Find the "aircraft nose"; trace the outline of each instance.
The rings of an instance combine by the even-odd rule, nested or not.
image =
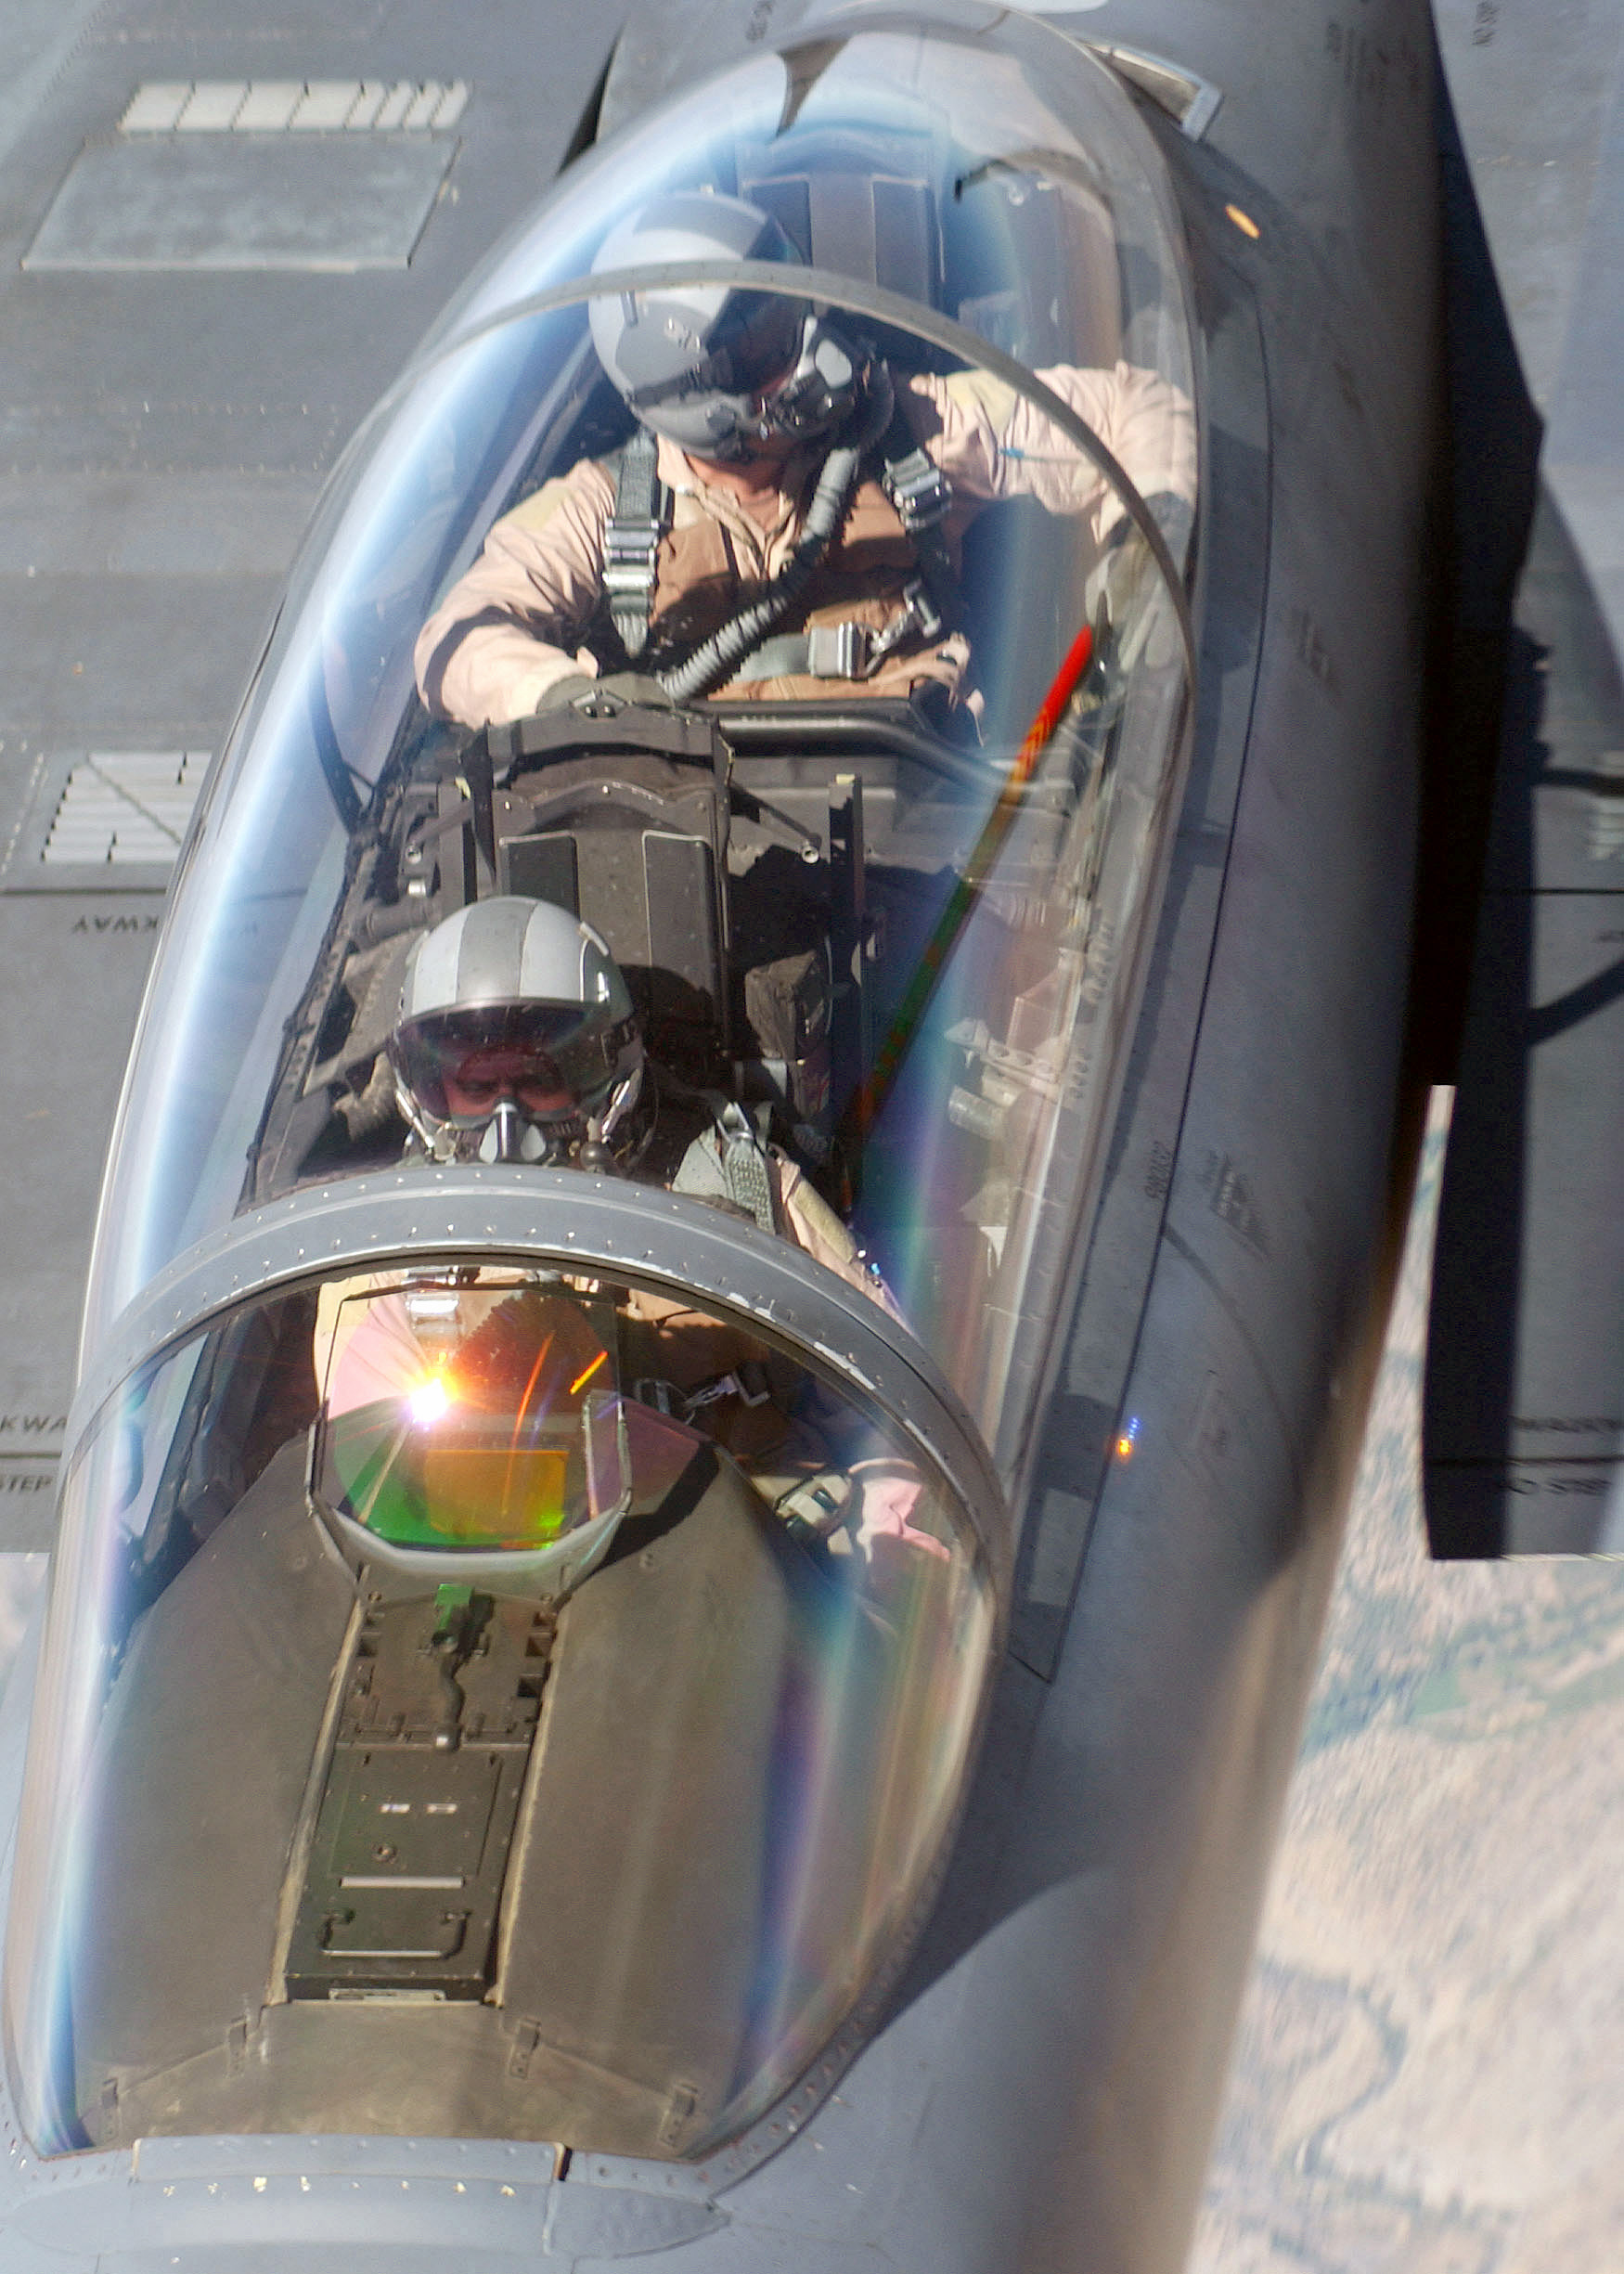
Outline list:
[[[75,2186],[31,2189],[0,2234],[0,2261],[15,2238],[35,2246],[59,2274],[445,2274],[451,2266],[471,2274],[549,2274],[580,2259],[631,2257],[696,2242],[729,2223],[698,2188],[664,2192],[551,2177],[557,2151],[548,2144],[367,2138],[244,2138],[144,2140],[133,2153],[96,2159],[106,2171]]]

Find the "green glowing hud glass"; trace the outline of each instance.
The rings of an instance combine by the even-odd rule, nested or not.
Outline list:
[[[617,1386],[609,1323],[589,1302],[554,1287],[521,1283],[462,1285],[449,1278],[365,1288],[341,1297],[318,1327],[318,1367],[325,1354],[324,1397],[315,1476],[318,1498],[382,1541],[402,1547],[471,1551],[543,1549],[606,1511],[620,1491],[613,1416]]]

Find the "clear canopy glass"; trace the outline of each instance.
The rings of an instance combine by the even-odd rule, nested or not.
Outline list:
[[[383,1062],[411,944],[468,897],[495,889],[568,897],[635,974],[651,1051],[692,1082],[776,1108],[772,1134],[808,1196],[844,1227],[811,1252],[883,1285],[1001,1454],[1024,1441],[1057,1239],[1094,1167],[1176,780],[1188,691],[1177,603],[1134,528],[1126,495],[1031,391],[1047,383],[1109,429],[1142,497],[1194,502],[1195,448],[1183,274],[1154,147],[1107,72],[1039,28],[1011,23],[993,35],[857,30],[805,81],[802,63],[762,54],[579,168],[543,219],[516,233],[364,438],[319,527],[188,854],[132,1071],[95,1258],[86,1345],[166,1261],[245,1206],[403,1153]],[[582,278],[610,228],[673,185],[773,199],[819,269],[852,273],[851,297],[888,293],[896,320],[849,319],[931,413],[994,434],[996,495],[965,446],[954,497],[967,669],[952,714],[831,678],[816,701],[781,702],[739,678],[696,707],[721,730],[728,809],[704,815],[701,768],[661,746],[615,764],[585,743],[496,763],[497,810],[487,821],[475,802],[485,737],[424,709],[413,650],[492,532],[537,510],[570,468],[613,458],[632,422],[592,353]],[[1029,384],[909,330],[905,300],[982,335],[1040,376]],[[642,820],[644,872],[619,902],[600,882],[609,830]],[[1067,700],[1044,710],[1084,632],[1094,647]],[[582,780],[606,801],[599,832],[583,819]],[[1163,519],[1181,557],[1190,514]],[[574,304],[512,313],[562,289]],[[696,944],[685,910],[710,896]]]
[[[980,33],[858,19],[815,49],[758,55],[590,157],[495,256],[351,449],[187,846],[125,1091],[97,1240],[84,1350],[92,1360],[157,1275],[249,1212],[438,1158],[546,1159],[609,1190],[629,1226],[668,1190],[775,1237],[811,1289],[857,1306],[986,1446],[1007,1505],[969,1508],[865,1383],[750,1308],[574,1269],[542,1231],[529,1257],[454,1268],[431,1254],[208,1319],[113,1395],[70,1462],[6,1957],[6,2021],[27,2129],[47,2153],[165,2131],[409,2131],[535,2138],[638,2156],[701,2156],[787,2093],[903,1946],[958,1807],[998,1619],[994,1597],[1074,1246],[1102,1162],[1182,772],[1191,693],[1183,571],[1199,517],[1197,429],[1183,263],[1156,148],[1110,74],[1057,36],[1012,17]],[[863,461],[831,558],[848,599],[774,626],[780,641],[690,700],[613,678],[592,575],[576,615],[468,597],[623,465],[634,421],[593,352],[591,265],[611,230],[673,188],[739,200],[773,213],[803,261],[752,289],[802,299],[901,408],[919,462]],[[489,903],[561,908],[591,928],[614,1025],[531,1019],[524,999],[436,1000],[434,1097],[418,1096],[398,1037],[411,975]],[[439,663],[487,631],[575,666],[558,700],[459,711]],[[897,485],[933,502],[953,591],[932,632]],[[728,522],[703,464],[677,457],[672,538]],[[784,474],[791,523],[821,477],[817,450]],[[503,1095],[482,1125],[474,1076]]]
[[[163,2133],[367,2131],[528,2138],[638,2156],[696,2156],[745,2126],[795,2081],[897,1945],[953,1815],[986,1663],[993,1605],[974,1543],[940,1479],[853,1392],[740,1321],[633,1285],[505,1267],[396,1266],[287,1294],[202,1333],[116,1394],[76,1456],[68,1483],[14,1887],[6,1999],[12,2057],[29,2137],[47,2154]]]

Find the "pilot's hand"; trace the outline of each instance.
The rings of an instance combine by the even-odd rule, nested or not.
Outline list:
[[[858,1465],[853,1479],[857,1504],[852,1530],[859,1545],[866,1551],[872,1570],[896,1568],[899,1558],[920,1555],[931,1559],[947,1559],[948,1551],[943,1543],[913,1522],[923,1493],[923,1480],[910,1464],[883,1460]]]
[[[1141,660],[1150,668],[1166,668],[1179,654],[1178,619],[1160,568],[1144,536],[1130,522],[1119,522],[1085,588],[1087,606],[1095,627],[1097,652],[1106,683],[1094,691],[1102,697],[1117,692]],[[1174,541],[1174,558],[1178,560],[1179,533],[1164,530]]]

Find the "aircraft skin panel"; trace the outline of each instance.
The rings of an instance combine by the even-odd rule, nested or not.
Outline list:
[[[1621,486],[1616,373],[1621,320],[1617,252],[1624,168],[1618,20],[1605,9],[1575,19],[1580,36],[1531,72],[1528,27],[1514,13],[1450,9],[1440,16],[1440,37],[1460,136],[1498,286],[1503,389],[1521,391],[1517,494],[1502,497],[1493,540],[1524,556],[1489,621],[1502,698],[1479,762],[1491,802],[1458,1063],[1456,1093],[1437,1234],[1425,1393],[1425,1485],[1429,1541],[1440,1557],[1616,1551],[1624,1517],[1624,1266],[1616,1171],[1624,1120],[1620,1082],[1620,841],[1617,820],[1624,591],[1617,562]]]
[[[1571,35],[1553,48],[1514,10],[1483,16],[1456,0],[1438,10],[1441,54],[1505,309],[1529,398],[1546,422],[1541,469],[1594,589],[1616,652],[1624,627],[1624,597],[1615,555],[1618,509],[1618,439],[1610,372],[1616,362],[1620,310],[1614,269],[1624,174],[1624,54],[1617,16],[1607,7],[1585,6],[1571,20]]]
[[[1353,1069],[1372,1066],[1377,1083],[1391,1083],[1396,1075],[1396,1035],[1380,1025],[1381,982],[1362,994],[1355,973],[1348,973],[1336,1048],[1328,1050],[1319,1035],[1312,987],[1305,984],[1299,1014],[1314,1023],[1296,1049],[1282,1048],[1273,1065],[1315,1064],[1316,1080],[1281,1097],[1257,1125],[1270,1131],[1272,1160],[1258,1163],[1251,1178],[1254,1206],[1245,1208],[1234,1178],[1205,1186],[1201,1175],[1233,1123],[1221,1105],[1200,1131],[1205,1094],[1202,1054],[1198,1055],[1177,1172],[1184,1180],[1184,1213],[1177,1181],[1171,1222],[1209,1265],[1207,1279],[1168,1255],[1166,1241],[1123,1413],[1144,1416],[1133,1460],[1113,1469],[1098,1518],[1056,1685],[1041,1709],[1013,1837],[994,1908],[1007,1922],[988,1943],[1021,1932],[1024,1958],[997,1965],[987,1944],[976,1953],[977,1994],[969,2017],[953,2016],[980,2048],[992,2082],[986,2093],[967,2089],[959,2124],[943,2140],[939,2121],[931,2127],[937,2171],[962,2158],[995,2172],[1011,2154],[1023,2156],[1023,2177],[1052,2156],[1056,2193],[1023,2238],[1018,2263],[1042,2266],[1099,2262],[1172,2267],[1179,2261],[1200,2179],[1208,2115],[1196,2114],[1206,2089],[1215,2096],[1225,2051],[1220,2026],[1205,2037],[1206,2061],[1168,2061],[1153,2023],[1141,2040],[1119,2018],[1130,1995],[1156,1997],[1170,2024],[1189,1978],[1216,1923],[1204,1897],[1224,1880],[1223,1853],[1244,1854],[1277,1805],[1292,1753],[1291,1720],[1272,1721],[1272,1703],[1251,1724],[1242,1699],[1307,1695],[1322,1589],[1329,1585],[1336,1508],[1351,1469],[1375,1341],[1368,1331],[1343,1342],[1343,1368],[1292,1363],[1297,1350],[1292,1335],[1257,1331],[1257,1284],[1278,1288],[1281,1276],[1315,1247],[1314,1262],[1342,1278],[1335,1300],[1350,1327],[1359,1316],[1367,1250],[1361,1234],[1348,1236],[1338,1271],[1316,1237],[1321,1224],[1289,1223],[1275,1270],[1258,1262],[1252,1242],[1275,1239],[1268,1221],[1272,1195],[1290,1190],[1305,1161],[1347,1160],[1346,1129],[1357,1124],[1362,1101]],[[1213,1053],[1205,1066],[1242,1114],[1243,1079],[1226,1066],[1221,1006],[1227,1003],[1239,1027],[1257,1016],[1257,987],[1276,1015],[1267,1028],[1279,1040],[1291,980],[1263,946],[1271,929],[1258,904],[1271,893],[1289,900],[1301,835],[1275,807],[1277,866],[1267,859],[1267,826],[1247,843],[1248,816],[1274,806],[1282,787],[1279,775],[1257,763],[1265,749],[1326,747],[1308,738],[1334,706],[1329,697],[1325,657],[1337,633],[1358,635],[1347,618],[1314,640],[1282,605],[1272,620],[1273,649],[1265,661],[1250,759],[1226,885],[1218,953],[1207,991],[1200,1051]],[[1162,1733],[1159,1791],[1181,1790],[1195,1820],[1171,1802],[1139,1816],[1132,1802],[1151,1766],[1152,1734],[1166,1708],[1165,1695],[1146,1689],[1133,1709],[1134,1684],[1157,1664],[1181,1668],[1199,1668],[1184,1734],[1217,1723],[1233,1733],[1231,1784],[1218,1777],[1210,1812],[1194,1806],[1190,1796],[1205,1779],[1175,1730]],[[1167,1565],[1158,1571],[1154,1544],[1156,1508],[1170,1475],[1181,1507],[1221,1477],[1215,1499],[1231,1507],[1277,1510],[1278,1531],[1264,1522],[1236,1565],[1191,1560],[1193,1542],[1206,1534],[1200,1518],[1165,1548]],[[1021,2075],[1024,2050],[1045,2026],[1033,1994],[1018,1996],[1015,1983],[1041,1984],[1047,1999],[1061,1980],[1086,2007],[1087,2084],[1074,2087],[1073,2052],[1057,2028],[1050,2043],[1056,2064],[1006,2112],[999,2097]],[[1377,697],[1377,737],[1359,740],[1360,764],[1338,786],[1356,805],[1342,814],[1337,843],[1359,842],[1358,800],[1373,788],[1366,769],[1385,743],[1394,770],[1378,794],[1407,799],[1402,705],[1389,681],[1385,713]],[[1281,558],[1288,544],[1314,545],[1311,501],[1291,521],[1286,451],[1277,438],[1273,466],[1276,494],[1270,559],[1270,595],[1278,603],[1293,588]],[[1166,2226],[1137,2217],[1111,2189],[1110,2173],[1150,2129],[1168,2146],[1143,2194],[1162,2203]],[[1102,1909],[1110,1917],[1100,1945],[1112,1951],[1112,1984],[1084,1985],[1069,1975],[1063,1958],[1083,1922],[1098,1932]],[[1141,1849],[1138,1870],[1125,1858],[1119,1881],[1101,1859],[1113,1852],[1107,1810],[1112,1800],[1134,1820],[1126,1836],[1162,1845],[1154,1865]],[[1379,1207],[1386,1164],[1379,1145],[1367,1157],[1347,1201],[1350,1227]],[[999,2264],[999,2213],[1013,2214],[1019,2180],[987,2215],[972,2264]],[[1393,881],[1377,856],[1354,887],[1367,917],[1388,903]],[[1147,1957],[1131,1994],[1121,1987],[1116,1968],[1136,1933],[1163,1956],[1160,1970]],[[1249,1941],[1238,1906],[1231,1918],[1231,1980],[1238,1996]],[[1230,1309],[1240,1309],[1270,1363],[1266,1382],[1231,1323]],[[1163,1351],[1157,1399],[1141,1396],[1141,1385],[1158,1343]],[[1402,943],[1388,948],[1387,1001],[1402,984]],[[1179,1622],[1172,1591],[1192,1581],[1177,1642],[1157,1621]],[[1179,2070],[1191,2093],[1179,2119],[1168,2112],[1175,2089],[1168,2069]],[[1142,45],[1178,54],[1171,40],[1135,25]],[[1230,76],[1216,58],[1199,54],[1193,59],[1221,84]],[[1185,1314],[1158,1336],[1158,1316],[1176,1304]],[[1289,392],[1291,375],[1271,373],[1271,396]],[[1144,1897],[1152,1884],[1167,1892],[1147,1917]],[[1124,2079],[1102,2107],[1100,2078]],[[1357,665],[1344,678],[1332,664],[1329,675],[1345,686],[1360,684]],[[1287,1373],[1282,1414],[1269,1393],[1279,1395],[1282,1358]],[[1327,386],[1310,396],[1321,407],[1343,394]],[[999,2153],[986,2153],[986,2129],[998,2125]],[[1262,1750],[1250,1755],[1242,1729],[1251,1726]],[[1180,1917],[1174,1888],[1188,1888],[1188,1909]],[[1131,1730],[1146,1743],[1125,1762],[1121,1749],[1135,1744]],[[1053,1937],[1044,1941],[1039,1918],[1050,1912]],[[768,2186],[777,2168],[788,2178],[787,2160],[761,2174]],[[1135,2044],[1157,2045],[1157,2052],[1135,2058]],[[1282,730],[1277,742],[1260,729],[1265,719]],[[1327,1385],[1334,1373],[1339,1397],[1327,1401]],[[1212,1279],[1231,1302],[1220,1311]],[[1025,2164],[1025,2142],[1034,2141],[1034,2164]],[[1337,1088],[1334,1068],[1347,1071],[1347,1088]],[[1218,1695],[1237,1716],[1226,1725]],[[1214,1601],[1231,1606],[1229,1613],[1214,1618]],[[915,2007],[892,2030],[911,2024]],[[1329,767],[1315,785],[1324,795]],[[847,2083],[856,2089],[861,2063]],[[1413,315],[1424,325],[1424,304]]]
[[[128,1047],[159,918],[153,896],[93,894],[0,897],[0,937],[8,970],[19,974],[46,963],[57,1002],[49,1012],[22,988],[11,1005],[14,1042],[32,1072],[20,1126],[47,1143],[55,1176],[31,1207],[16,1207],[8,1222],[3,1342],[0,1484],[4,1545],[14,1552],[45,1549],[51,1544],[57,1474],[74,1359],[73,1287],[88,1261],[90,1209],[105,1160],[106,1138],[117,1099],[120,1064]]]
[[[1232,263],[1232,235],[1190,222],[1201,243],[1209,412],[1206,443],[1209,551],[1234,562],[1234,573],[1209,581],[1203,597],[1207,626],[1192,782],[1172,848],[1162,924],[1149,971],[1114,1145],[1115,1159],[1089,1239],[1076,1308],[1059,1361],[1035,1474],[1034,1505],[1023,1535],[1012,1634],[1015,1655],[1046,1678],[1053,1672],[1100,1493],[1111,1473],[1119,1430],[1133,1428],[1127,1383],[1173,1179],[1248,740],[1257,700],[1259,650],[1269,578],[1270,492],[1266,369],[1257,302],[1248,277]]]
[[[445,189],[406,269],[376,276],[25,275],[20,259],[82,148],[113,135],[138,83],[196,80],[202,37],[224,77],[375,78],[377,10],[281,6],[271,19],[227,5],[174,10],[148,6],[41,8],[31,2],[0,21],[0,165],[6,187],[3,448],[0,458],[0,916],[11,984],[0,1011],[0,1047],[9,1066],[30,1068],[21,1142],[1,1170],[6,1297],[0,1318],[0,1454],[20,1446],[44,1457],[0,1461],[0,1549],[46,1548],[89,1242],[110,1125],[169,872],[102,857],[75,871],[38,859],[64,776],[97,753],[215,751],[230,724],[305,523],[348,434],[404,363],[428,322],[521,201],[547,186],[612,35],[607,19],[585,39],[573,14],[523,5],[480,8],[458,32],[458,57],[482,79]],[[392,42],[400,77],[448,79],[438,28]]]
[[[1621,1535],[1619,1378],[1624,1377],[1624,1265],[1613,1140],[1624,1116],[1619,975],[1622,894],[1606,884],[1615,861],[1609,768],[1621,726],[1618,675],[1591,577],[1549,493],[1538,505],[1509,641],[1508,693],[1496,799],[1437,1237],[1425,1403],[1426,1495],[1432,1551],[1442,1557],[1614,1551]]]
[[[1240,1040],[1264,1001],[1276,1040],[1318,1016],[1316,984],[1268,955],[1269,906],[1292,898],[1295,829],[1278,814],[1272,863],[1247,823],[1277,795],[1279,779],[1256,764],[1269,742],[1254,731],[1169,1214],[1124,1412],[1142,1421],[1133,1457],[1110,1471],[1054,1686],[1040,1708],[1020,1802],[1004,1824],[993,1914],[1005,1922],[976,1950],[974,2005],[953,2018],[982,2049],[993,2082],[985,2096],[969,2086],[941,2160],[974,2156],[982,2126],[1000,2125],[997,2170],[1008,2155],[1052,2157],[1056,2194],[1022,2245],[1021,2264],[1178,2264],[1205,2154],[1204,2091],[1216,2092],[1225,2051],[1221,2027],[1168,2063],[1154,2023],[1122,2019],[1119,1963],[1171,2033],[1192,1974],[1212,1962],[1213,1890],[1239,1872],[1282,1791],[1294,1740],[1272,1701],[1307,1691],[1340,1503],[1354,1458],[1376,1337],[1360,1328],[1369,1250],[1351,1228],[1380,1204],[1386,1166],[1376,1147],[1347,1191],[1340,1260],[1301,1225],[1276,1232],[1269,1201],[1294,1189],[1293,1166],[1311,1158],[1351,1166],[1346,1133],[1360,1111],[1353,1068],[1391,1084],[1397,1052],[1349,975],[1336,1063],[1351,1076],[1340,1091],[1310,1032],[1277,1055],[1278,1067],[1316,1060],[1320,1080],[1274,1097],[1265,1156],[1246,1164],[1253,1201],[1202,1173],[1240,1114],[1259,1064]],[[1260,1324],[1272,1297],[1286,1316],[1291,1268],[1332,1274],[1317,1290],[1325,1314],[1347,1321],[1337,1363]],[[1274,679],[1264,664],[1258,719],[1280,703],[1301,748],[1308,696],[1325,702],[1321,684],[1277,616]],[[1338,841],[1359,840],[1358,800],[1404,790],[1402,728],[1386,741],[1394,775],[1372,781],[1377,741],[1360,742],[1361,769],[1315,785],[1351,799]],[[1163,2207],[1164,2230],[1114,2196],[1109,2175],[1149,2132],[1167,2146],[1146,2193]],[[1067,1981],[1088,2053],[1073,2070],[1074,2047],[1016,1984]],[[1113,1953],[1110,1983],[1068,1978],[1062,1955],[1080,1935]],[[1007,2117],[999,2104],[1034,2038],[1055,2061]],[[1208,1514],[1158,1540],[1157,1512],[1174,1499]],[[1383,905],[1390,882],[1373,858],[1359,883],[1368,912]],[[1227,1947],[1237,1996],[1249,1940],[1236,1906]],[[1277,501],[1270,563],[1270,597],[1282,591],[1283,517]],[[975,2263],[998,2264],[997,2213],[989,2211]],[[1244,1545],[1218,1512],[1245,1505],[1256,1524]],[[1178,1665],[1174,1714],[1149,1670]],[[1116,1874],[1115,1837],[1147,1843]],[[1402,945],[1394,943],[1386,986],[1402,986]],[[1149,1783],[1168,1798],[1141,1816],[1136,1805]],[[1214,1739],[1212,1754],[1189,1750],[1198,1728]],[[1012,2216],[1020,2182],[998,2206]]]
[[[1415,215],[1430,200],[1424,79],[1374,105],[1327,34],[1339,19],[1286,11],[1241,53],[1222,10],[1171,23],[1124,6],[1111,30],[1208,73],[1226,97],[1204,147],[1168,150],[1188,204],[1207,348],[1207,449],[1215,485],[1196,744],[1076,1319],[1055,1352],[1054,1420],[1033,1472],[1080,1503],[1066,1552],[1047,1565],[1025,1662],[1006,1663],[946,1882],[909,1972],[842,2073],[820,2076],[807,2107],[698,2167],[584,2153],[550,2186],[527,2168],[514,2193],[438,2240],[458,2144],[370,2140],[347,2166],[369,2171],[365,2215],[406,2177],[427,2196],[414,2240],[343,2246],[345,2265],[608,2268],[656,2246],[676,2274],[855,2274],[882,2261],[976,2273],[1104,2266],[1173,2274],[1186,2247],[1380,1341],[1414,816],[1415,550],[1427,436],[1432,283]],[[295,2205],[291,2164],[254,2170],[252,2140],[216,2143],[232,2223],[212,2230],[184,2139],[128,2153],[85,2158],[69,2190],[6,2164],[0,2215],[56,2262],[145,2274],[168,2245],[147,2185],[186,2196],[187,2226],[166,2230],[193,2274],[303,2274],[337,2254],[319,2174]],[[1368,199],[1367,273],[1337,267],[1347,197]],[[1313,122],[1285,156],[1263,123],[1266,81],[1273,117]],[[1391,53],[1423,37],[1424,12],[1385,12]],[[1411,216],[1409,241],[1374,233],[1381,209]],[[1083,1459],[1066,1400],[1092,1400]],[[1225,574],[1225,540],[1244,551],[1244,573]]]

